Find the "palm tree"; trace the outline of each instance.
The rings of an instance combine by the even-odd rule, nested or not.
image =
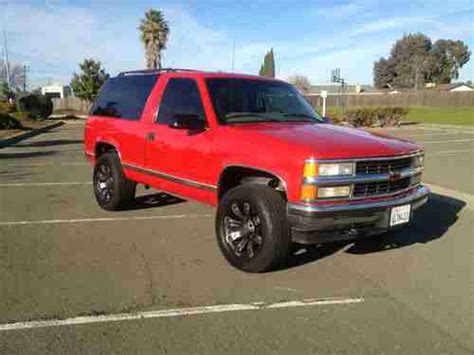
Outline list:
[[[166,48],[166,44],[168,37],[169,29],[168,24],[164,17],[163,13],[158,10],[150,9],[145,13],[145,17],[140,22],[139,29],[141,33],[141,40],[145,47],[145,52],[147,67],[149,69],[161,68],[161,51]]]

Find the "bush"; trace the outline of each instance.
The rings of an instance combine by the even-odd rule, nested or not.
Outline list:
[[[22,127],[21,123],[14,117],[6,113],[0,112],[0,130],[13,129],[21,129]]]
[[[331,112],[327,112],[326,115],[331,121],[334,124],[342,125],[345,121],[345,117],[341,113]]]
[[[40,95],[36,95],[30,94],[32,95],[21,96],[17,101],[17,110],[32,113],[36,117],[41,117],[46,118],[52,114],[53,108],[52,100],[46,96]]]
[[[382,126],[380,127],[398,126],[408,113],[408,109],[400,107],[367,107],[363,108],[351,109],[343,115],[345,121],[356,127],[367,127]]]
[[[11,113],[16,111],[16,106],[15,104],[11,104],[7,101],[0,101],[0,112]]]

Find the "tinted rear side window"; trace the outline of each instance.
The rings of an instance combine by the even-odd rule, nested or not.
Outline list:
[[[131,120],[139,120],[148,97],[157,80],[158,75],[132,75],[128,76],[119,76],[108,80],[104,85],[100,91],[97,99],[91,110],[91,115],[119,118]]]

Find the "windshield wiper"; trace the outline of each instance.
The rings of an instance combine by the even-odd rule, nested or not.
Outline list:
[[[225,119],[233,118],[250,117],[259,117],[266,118],[267,116],[263,114],[258,113],[246,112],[236,112],[232,113],[229,113],[224,116]]]
[[[317,121],[317,118],[313,116],[303,113],[287,113],[282,115],[286,117],[305,118],[310,119],[312,121]]]
[[[245,112],[237,112],[233,113],[230,113],[224,116],[225,122],[229,124],[238,123],[253,123],[274,122],[283,122],[283,120],[270,117],[266,114],[259,113]]]

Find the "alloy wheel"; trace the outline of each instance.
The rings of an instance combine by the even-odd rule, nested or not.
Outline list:
[[[253,258],[261,251],[263,243],[263,238],[260,218],[254,207],[253,209],[248,201],[235,201],[230,205],[230,209],[225,214],[223,219],[224,227],[224,242],[227,246],[237,257],[250,259]]]

